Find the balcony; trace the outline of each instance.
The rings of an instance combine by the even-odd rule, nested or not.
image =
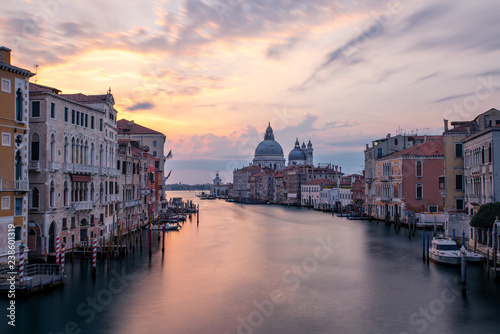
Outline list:
[[[392,177],[391,175],[383,175],[380,177],[380,181],[385,182],[391,181]]]
[[[73,173],[73,164],[71,163],[63,163],[63,172],[66,173]]]
[[[132,181],[133,175],[132,173],[129,174],[128,172],[126,175],[126,180],[128,181]]]
[[[29,186],[28,181],[20,180],[15,180],[15,190],[20,191],[27,191],[29,190]]]
[[[392,197],[388,196],[381,196],[380,200],[383,202],[388,202],[392,201]]]
[[[481,172],[481,166],[475,166],[471,167],[471,174],[480,174]]]
[[[100,166],[99,169],[99,174],[102,175],[107,175],[109,173],[109,169],[108,167]]]
[[[364,179],[365,183],[372,183],[373,179],[372,181],[372,178],[366,178]]]
[[[113,168],[109,168],[109,176],[115,177],[119,177],[120,175],[120,170],[118,169]]]
[[[142,188],[140,192],[141,197],[142,196],[146,196],[149,195],[150,191],[146,188]]]
[[[99,167],[97,166],[92,166],[92,172],[90,173],[94,174],[94,175],[99,173]]]
[[[72,202],[71,204],[71,208],[73,211],[77,211],[90,210],[93,208],[93,202],[91,201],[83,201],[79,202]]]
[[[40,161],[30,161],[28,165],[28,169],[31,171],[32,170],[38,172],[42,171],[41,170],[41,165]]]
[[[49,164],[49,169],[51,172],[56,171],[58,171],[60,168],[60,162],[58,161],[50,161]]]
[[[75,164],[73,170],[74,173],[90,174],[92,171],[92,166],[77,164]]]
[[[482,173],[485,174],[493,173],[493,166],[490,162],[490,164],[483,165],[482,168]]]
[[[136,206],[140,203],[139,202],[136,198],[136,200],[130,200],[126,201],[123,203],[125,208]]]

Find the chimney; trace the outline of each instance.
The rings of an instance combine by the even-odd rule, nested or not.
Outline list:
[[[370,148],[369,147],[369,144],[366,144],[366,149]]]
[[[444,131],[448,131],[449,127],[448,129],[448,120],[446,119],[444,119]]]
[[[342,171],[342,167],[340,165],[339,169],[340,167],[340,174]]]
[[[391,138],[391,134],[389,132],[387,135],[387,139],[390,139]]]
[[[11,65],[11,49],[7,48],[3,46],[0,46],[0,62]]]

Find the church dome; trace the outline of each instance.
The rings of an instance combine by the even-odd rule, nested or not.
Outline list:
[[[272,128],[271,128],[270,123],[266,130],[265,138],[257,147],[255,151],[255,157],[264,156],[283,156],[283,150],[281,146],[278,142],[274,140],[274,136]]]
[[[264,140],[258,145],[255,151],[255,156],[277,156],[275,155],[283,156],[283,152],[282,148],[280,144],[274,140]]]
[[[300,147],[300,145],[297,138],[294,149],[291,150],[288,157],[289,162],[292,161],[298,161],[296,160],[305,161],[307,158],[305,153]]]

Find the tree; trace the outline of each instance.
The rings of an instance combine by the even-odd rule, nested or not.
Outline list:
[[[496,217],[500,217],[500,202],[493,203],[489,203],[481,206],[476,215],[472,219],[469,225],[473,227],[486,228],[492,228],[495,221]]]

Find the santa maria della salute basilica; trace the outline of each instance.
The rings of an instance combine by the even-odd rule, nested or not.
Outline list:
[[[263,141],[259,143],[255,151],[253,162],[253,166],[258,166],[261,168],[267,168],[275,170],[283,170],[285,167],[285,160],[283,150],[280,144],[275,140],[273,130],[269,124],[266,130],[265,136]],[[288,155],[288,166],[313,165],[313,149],[310,140],[307,145],[304,142],[301,146],[297,138],[295,144],[295,145]]]

